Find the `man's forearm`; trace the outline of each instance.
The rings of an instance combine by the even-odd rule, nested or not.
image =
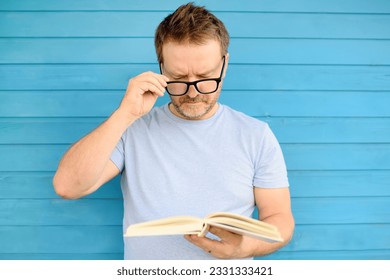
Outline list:
[[[248,246],[253,248],[251,256],[261,256],[273,253],[274,252],[289,243],[292,237],[294,229],[294,220],[291,214],[285,213],[280,213],[266,218],[261,221],[263,221],[276,226],[278,229],[284,241],[282,242],[269,243],[264,241],[256,240],[244,237],[246,239],[248,239],[244,241],[252,244]]]
[[[113,150],[120,139],[121,136],[126,129],[134,120],[130,120],[123,115],[118,109],[103,123],[97,128],[73,145],[66,153],[60,163],[54,178],[53,183],[57,193],[63,197],[72,198],[77,198],[86,194],[96,184],[109,160]]]

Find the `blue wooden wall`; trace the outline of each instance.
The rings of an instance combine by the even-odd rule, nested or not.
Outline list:
[[[297,223],[295,237],[289,246],[266,258],[271,259],[390,259],[390,0],[300,0],[228,1],[197,1],[213,11],[226,23],[231,35],[230,64],[221,101],[235,108],[269,123],[282,144],[290,175],[293,209]],[[157,24],[183,1],[164,1],[86,0],[80,1],[20,0],[16,1],[0,0],[0,259],[121,259],[123,250],[121,231],[122,201],[117,179],[107,184],[96,193],[78,201],[67,201],[58,198],[52,188],[51,180],[61,155],[70,145],[102,122],[119,104],[129,77],[146,70],[158,71],[153,44],[153,35]],[[166,98],[159,101],[159,105],[167,102]]]

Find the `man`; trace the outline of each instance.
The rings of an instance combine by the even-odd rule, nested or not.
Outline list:
[[[189,3],[180,7],[160,24],[155,34],[155,43],[161,74],[150,72],[143,73],[131,79],[120,105],[106,121],[71,147],[61,161],[53,181],[57,193],[65,198],[78,198],[93,192],[110,179],[121,173],[121,183],[124,199],[124,230],[131,224],[170,216],[189,215],[201,217],[213,212],[226,211],[250,216],[257,205],[260,220],[276,225],[286,242],[272,244],[211,227],[209,236],[203,237],[188,235],[183,238],[179,236],[137,237],[125,238],[125,259],[187,259],[248,258],[271,253],[285,245],[291,238],[294,226],[290,205],[290,199],[286,168],[279,144],[266,124],[218,103],[229,60],[228,48],[229,36],[222,22],[207,10]],[[157,98],[164,95],[166,89],[172,101],[160,108],[152,108]]]

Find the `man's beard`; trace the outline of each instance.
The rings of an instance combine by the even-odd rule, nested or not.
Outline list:
[[[185,95],[179,98],[180,99],[171,98],[171,102],[176,112],[182,117],[189,120],[198,120],[209,113],[214,107],[216,105],[219,94],[216,94],[214,98],[211,99],[203,95],[199,95],[194,98],[190,98],[189,96]],[[200,103],[191,108],[191,103],[195,103],[200,101]]]

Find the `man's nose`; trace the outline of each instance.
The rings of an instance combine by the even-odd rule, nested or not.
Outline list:
[[[191,98],[195,98],[198,94],[199,96],[199,93],[195,87],[195,85],[190,85],[188,90],[187,95]]]

